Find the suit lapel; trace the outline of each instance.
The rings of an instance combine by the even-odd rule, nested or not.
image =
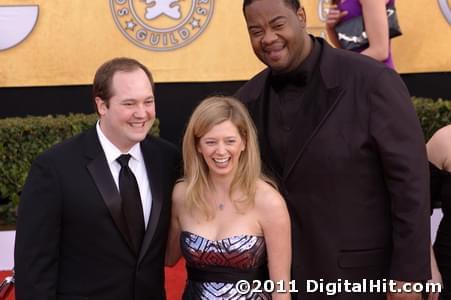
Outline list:
[[[267,128],[269,108],[269,93],[273,92],[269,86],[268,81],[270,70],[266,69],[262,75],[261,83],[256,84],[257,89],[253,90],[251,96],[253,101],[246,103],[249,113],[257,129],[258,140],[261,153],[261,157],[265,171],[264,169],[265,174],[272,176],[274,180],[281,182],[281,175],[277,170],[277,164],[274,159],[275,158],[268,137],[268,130]],[[261,88],[263,85],[265,88]]]
[[[156,229],[158,225],[160,218],[163,202],[163,197],[161,177],[156,175],[164,168],[161,164],[161,159],[159,159],[160,152],[158,147],[152,142],[152,138],[149,138],[141,143],[141,148],[146,166],[147,175],[149,182],[152,195],[152,205],[147,228],[141,249],[138,263],[142,260],[150,245]]]
[[[122,212],[120,195],[118,191],[109,167],[107,163],[106,158],[99,141],[95,127],[87,132],[85,143],[86,155],[90,160],[87,165],[87,168],[101,195],[107,207],[116,226],[124,238],[131,250],[133,251],[133,246],[130,239],[127,226]]]
[[[333,111],[339,102],[344,91],[341,87],[337,85],[337,78],[334,77],[337,72],[334,72],[335,64],[335,58],[332,53],[332,48],[321,39],[316,38],[322,46],[321,57],[319,61],[320,65],[318,71],[316,79],[311,84],[305,96],[307,101],[314,101],[316,111],[314,113],[317,117],[312,119],[313,123],[312,129],[306,138],[299,136],[304,131],[299,127],[303,126],[302,119],[293,130],[292,138],[293,145],[288,147],[283,176],[284,181],[289,176],[295,165],[302,157],[305,151],[314,138],[318,133]],[[295,142],[300,140],[306,141],[303,143]]]
[[[307,97],[314,97],[311,101],[322,101],[323,105],[319,106],[317,111],[318,119],[314,120],[313,129],[307,136],[307,138],[299,136],[304,132],[301,127],[304,125],[302,121],[298,122],[296,127],[294,129],[291,138],[293,142],[287,149],[287,155],[284,168],[283,179],[287,178],[295,165],[302,157],[305,151],[333,111],[340,99],[341,89],[337,87],[325,90],[324,88],[315,89],[316,93],[308,93]],[[303,143],[298,141],[306,141]]]

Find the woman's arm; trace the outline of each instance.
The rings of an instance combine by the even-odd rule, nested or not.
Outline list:
[[[335,32],[335,27],[339,21],[340,21],[343,16],[347,15],[348,11],[341,11],[337,9],[337,5],[332,5],[329,9],[329,13],[327,14],[326,25],[326,31],[330,42],[337,48],[341,48],[336,31]]]
[[[172,196],[172,203],[171,218],[165,257],[165,266],[173,266],[177,263],[181,256],[180,242],[180,238],[181,228],[179,220],[179,213],[182,206],[184,187],[183,181],[175,185]]]
[[[257,193],[258,201],[256,201],[256,206],[258,211],[260,224],[262,228],[266,245],[268,257],[268,264],[270,279],[274,282],[282,281],[286,290],[289,290],[289,286],[291,262],[291,230],[289,214],[284,200],[281,195],[266,183],[259,185],[260,192]],[[280,293],[274,292],[271,299],[291,299],[290,293]]]
[[[369,42],[369,47],[360,53],[371,57],[379,61],[383,61],[387,59],[389,55],[389,30],[386,9],[386,0],[360,0],[365,27]]]
[[[432,279],[427,282],[429,282],[442,284],[442,278],[440,273],[438,267],[435,257],[434,252],[431,244],[430,254],[431,252],[431,269]],[[428,300],[438,300],[439,298],[439,293],[433,293],[431,292],[428,296]]]
[[[435,166],[440,169],[444,169],[446,162],[446,157],[450,150],[448,145],[451,137],[451,126],[449,125],[438,130],[431,138],[426,145],[428,160]],[[441,275],[439,271],[434,252],[431,245],[430,253],[431,251],[431,269],[432,279],[428,282],[438,283],[442,283]],[[437,192],[440,188],[440,184],[439,177],[432,176],[436,173],[431,173],[431,199],[432,203],[436,198]],[[430,293],[428,296],[428,300],[437,300],[440,296],[436,293]]]

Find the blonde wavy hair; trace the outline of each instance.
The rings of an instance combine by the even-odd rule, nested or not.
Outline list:
[[[191,116],[184,135],[183,141],[184,180],[187,185],[186,196],[186,205],[191,212],[198,210],[208,219],[214,218],[215,213],[215,209],[213,205],[208,202],[205,195],[211,188],[208,177],[209,169],[201,153],[197,152],[200,139],[214,126],[226,121],[230,121],[236,126],[241,137],[245,144],[245,148],[242,152],[239,159],[237,169],[231,184],[230,192],[230,196],[236,209],[240,212],[254,205],[254,201],[256,190],[256,185],[259,178],[266,180],[266,177],[262,175],[260,155],[255,127],[244,105],[233,97],[217,96],[207,98],[200,103],[194,111]],[[237,199],[233,199],[232,196],[237,191],[243,193],[244,197]]]

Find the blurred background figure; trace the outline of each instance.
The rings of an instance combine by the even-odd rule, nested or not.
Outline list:
[[[336,25],[358,16],[363,16],[364,23],[369,42],[369,47],[362,49],[356,49],[356,51],[373,58],[381,62],[394,69],[394,65],[391,53],[386,7],[394,5],[395,0],[331,0],[333,5],[330,8],[326,22],[326,28],[329,39],[336,48],[341,48],[335,29]]]
[[[451,124],[438,130],[427,143],[427,151],[430,164],[431,180],[431,195],[432,207],[440,206],[443,212],[443,216],[438,229],[432,255],[435,253],[436,263],[433,255],[432,258],[432,273],[434,281],[440,281],[440,273],[443,281],[443,288],[439,299],[451,299],[451,218],[451,128]]]

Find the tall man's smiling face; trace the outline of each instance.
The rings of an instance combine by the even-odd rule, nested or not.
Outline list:
[[[256,56],[265,64],[277,72],[288,72],[298,67],[310,52],[311,46],[311,41],[306,31],[306,17],[303,7],[299,8],[297,11],[283,0],[256,0],[244,7],[244,12],[251,43]]]

